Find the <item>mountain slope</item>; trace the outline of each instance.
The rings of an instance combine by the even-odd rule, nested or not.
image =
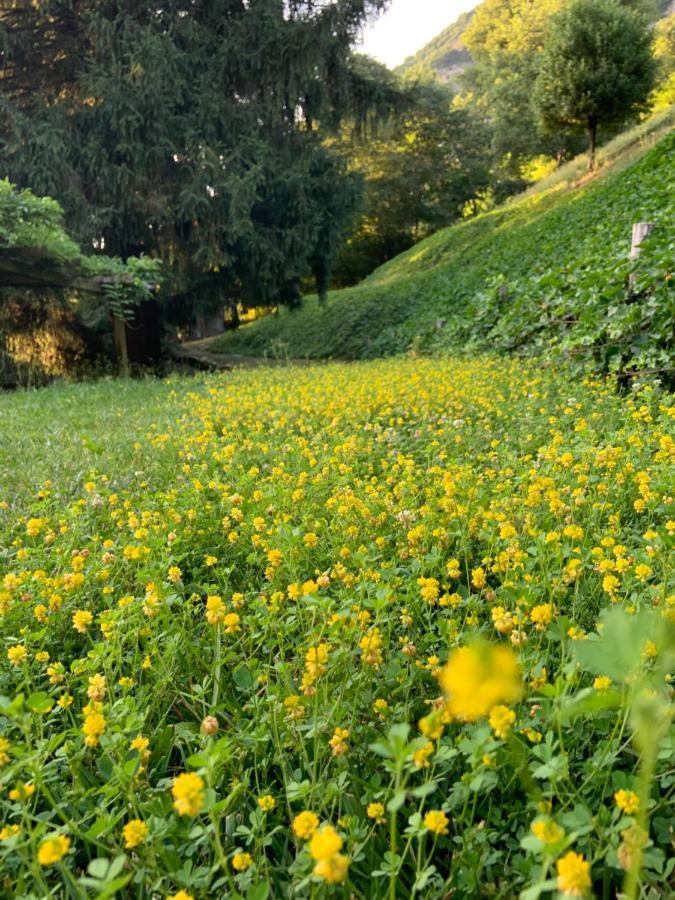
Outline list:
[[[623,171],[618,164],[603,177],[569,191],[561,184],[441,231],[380,268],[357,287],[332,293],[325,307],[310,297],[299,312],[280,311],[219,340],[221,352],[315,358],[362,358],[389,355],[410,350],[431,351],[462,347],[537,353],[554,349],[605,370],[661,370],[673,364],[673,283],[668,277],[675,255],[675,133],[671,132],[652,149]],[[631,227],[635,221],[651,221],[659,225],[643,257],[636,286],[641,295],[639,304],[626,294]],[[662,120],[662,127],[673,129],[674,109]],[[644,154],[645,136],[631,151]]]
[[[470,52],[464,43],[464,35],[476,11],[484,3],[477,3],[473,9],[461,15],[416,53],[405,60],[396,70],[401,75],[426,79],[431,78],[441,82],[456,85],[461,75],[474,64]],[[675,0],[658,0],[656,11],[659,18],[675,12]]]
[[[417,53],[407,58],[397,69],[398,73],[409,77],[432,78],[448,83],[454,83],[464,71],[472,65],[472,58],[463,41],[463,36],[474,14],[474,9],[459,16],[457,20],[443,30]]]

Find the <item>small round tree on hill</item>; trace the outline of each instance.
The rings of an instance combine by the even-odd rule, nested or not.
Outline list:
[[[588,164],[589,171],[594,168],[598,126],[620,123],[643,110],[654,83],[656,67],[652,51],[652,34],[647,19],[636,11],[611,0],[575,0],[551,18],[547,31],[540,68],[535,86],[534,101],[544,130],[569,129],[585,129],[589,139]]]

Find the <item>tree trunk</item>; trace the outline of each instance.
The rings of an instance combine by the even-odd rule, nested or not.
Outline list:
[[[157,365],[161,358],[161,315],[158,301],[153,297],[138,304],[134,309],[133,318],[127,328],[127,343],[129,362],[145,367],[152,367]]]
[[[112,315],[113,331],[113,335],[116,354],[119,367],[119,374],[123,377],[127,377],[130,375],[126,331],[126,325],[123,319],[119,318],[118,316]]]
[[[589,121],[588,126],[589,149],[588,150],[588,164],[587,171],[592,173],[595,169],[597,137],[597,123],[594,121]]]
[[[231,300],[224,311],[224,330],[229,331],[237,330],[240,325],[240,319],[238,309],[238,305],[236,300]]]

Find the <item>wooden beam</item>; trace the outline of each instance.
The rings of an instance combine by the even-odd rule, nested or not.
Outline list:
[[[79,260],[66,261],[61,263],[54,260],[45,248],[35,247],[6,247],[0,245],[0,287],[8,287],[42,289],[70,289],[92,293],[103,293],[106,285],[114,283],[133,283],[133,277],[127,274],[118,276],[109,274],[94,276],[84,275]]]

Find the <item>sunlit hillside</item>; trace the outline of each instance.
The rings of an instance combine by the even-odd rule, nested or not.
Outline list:
[[[218,349],[232,353],[324,358],[331,357],[363,358],[402,352],[474,347],[539,353],[557,346],[577,358],[594,359],[601,368],[640,367],[656,369],[672,365],[672,291],[666,276],[672,264],[675,215],[675,135],[662,136],[672,128],[675,117],[672,109],[628,136],[621,136],[604,150],[604,166],[594,180],[581,177],[582,164],[570,164],[531,193],[476,218],[441,231],[380,268],[356,288],[332,293],[324,307],[311,297],[298,312],[280,311],[219,340]],[[642,288],[658,297],[652,306],[631,304],[626,294],[632,223],[644,220],[658,224],[640,276]],[[630,347],[617,346],[615,360],[608,335],[630,333]]]

